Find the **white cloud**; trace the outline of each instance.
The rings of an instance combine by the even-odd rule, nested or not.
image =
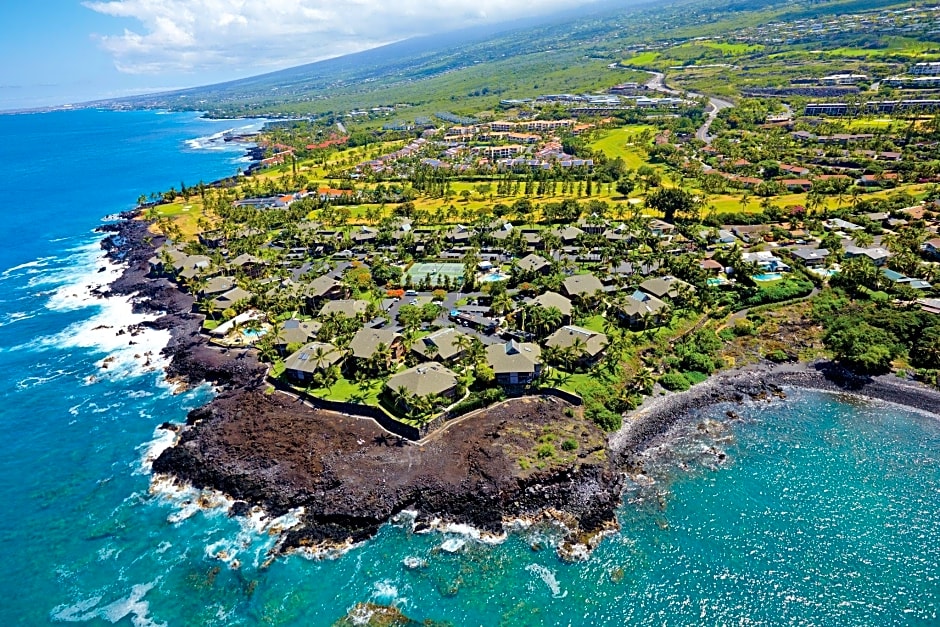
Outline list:
[[[117,68],[123,72],[141,74],[192,72],[225,69],[229,71],[265,70],[300,64],[369,48],[418,35],[443,32],[486,22],[499,22],[558,10],[594,0],[91,0],[84,3],[86,7],[103,14],[139,22],[139,28],[99,37],[101,45],[113,56]]]

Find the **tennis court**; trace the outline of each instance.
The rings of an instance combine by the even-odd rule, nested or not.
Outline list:
[[[416,263],[408,270],[407,275],[411,278],[414,283],[421,282],[427,277],[434,279],[442,280],[445,276],[449,276],[453,280],[462,280],[464,272],[464,268],[463,264],[457,263]]]

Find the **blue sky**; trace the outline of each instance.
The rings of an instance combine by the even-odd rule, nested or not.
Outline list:
[[[214,83],[263,73],[361,50],[423,34],[439,33],[481,23],[492,23],[553,12],[595,0],[361,0],[0,0],[0,99],[0,110],[50,106]]]

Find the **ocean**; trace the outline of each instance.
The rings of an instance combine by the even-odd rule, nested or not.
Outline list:
[[[7,383],[1,391],[0,498],[5,513],[0,519],[0,625],[329,625],[363,603],[393,604],[414,620],[444,621],[456,625],[698,625],[702,624],[937,625],[940,617],[940,420],[892,405],[794,389],[784,401],[735,407],[742,419],[730,421],[719,406],[692,415],[646,453],[645,473],[630,480],[619,515],[622,530],[607,537],[587,561],[563,563],[550,548],[560,532],[550,527],[514,529],[502,542],[482,541],[470,528],[415,534],[406,519],[384,526],[377,537],[329,560],[291,554],[265,565],[280,521],[226,517],[224,497],[151,484],[148,462],[168,441],[159,424],[184,421],[187,411],[212,398],[208,385],[177,395],[161,377],[159,351],[167,339],[162,333],[120,334],[120,329],[139,320],[124,299],[99,300],[89,292],[120,272],[102,259],[94,229],[104,217],[131,208],[139,195],[230,175],[242,166],[243,148],[217,142],[221,130],[258,127],[259,121],[206,121],[189,113],[75,111],[0,117],[4,229],[0,230],[0,374]]]

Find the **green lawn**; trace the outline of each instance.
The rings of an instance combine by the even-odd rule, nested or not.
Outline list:
[[[658,52],[650,51],[640,53],[622,61],[621,64],[627,66],[646,67],[656,62],[660,55]]]
[[[724,53],[732,55],[742,55],[762,51],[765,46],[758,44],[732,43],[724,42],[704,42],[701,44],[707,47],[714,48]]]
[[[640,149],[631,145],[636,139],[637,135],[644,130],[649,130],[655,133],[658,129],[651,125],[635,124],[608,131],[602,138],[592,143],[591,147],[596,150],[601,150],[611,159],[621,157],[629,168],[634,169],[649,163]]]
[[[329,388],[311,389],[309,394],[326,400],[357,403],[366,405],[379,406],[378,397],[382,390],[382,381],[377,379],[367,380],[361,385],[341,376],[335,384]]]
[[[583,390],[586,386],[591,384],[596,381],[597,377],[589,373],[569,373],[558,368],[553,367],[550,371],[547,380],[550,387],[554,387],[580,396],[579,390]]]
[[[605,333],[604,327],[606,320],[606,318],[600,315],[595,315],[582,321],[582,323],[578,326],[600,333]]]

